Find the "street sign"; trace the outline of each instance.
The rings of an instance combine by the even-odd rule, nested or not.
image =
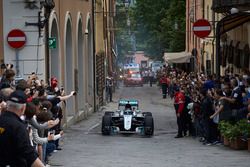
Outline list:
[[[26,41],[26,37],[25,33],[21,30],[17,29],[14,29],[10,31],[7,36],[7,41],[10,46],[11,47],[15,49],[19,49],[23,47],[25,45]]]
[[[56,49],[56,38],[54,37],[50,37],[48,40],[49,48],[52,49]]]
[[[211,30],[211,26],[210,24],[207,20],[203,19],[200,19],[196,21],[193,25],[193,31],[196,36],[200,38],[204,38],[208,36],[210,34]]]

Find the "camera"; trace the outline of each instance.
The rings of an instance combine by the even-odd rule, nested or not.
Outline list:
[[[1,69],[11,69],[15,66],[13,64],[1,64]]]
[[[34,88],[30,88],[30,94],[32,97],[35,93],[36,89]]]
[[[75,92],[73,93],[74,97],[77,93]]]
[[[50,136],[51,135],[55,134],[55,130],[51,130],[53,131],[49,131]]]

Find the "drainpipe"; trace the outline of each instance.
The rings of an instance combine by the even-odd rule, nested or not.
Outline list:
[[[197,67],[197,71],[195,72],[200,72],[200,54],[199,57],[197,56],[198,52],[197,47],[197,38],[194,34],[193,32],[193,41],[194,45],[193,45],[196,50],[197,51],[195,57],[196,55],[197,60],[196,58]],[[194,23],[196,20],[196,13],[197,15],[196,6],[197,8],[196,4],[196,0],[194,0]]]
[[[50,84],[50,57],[49,59],[50,52],[48,44],[49,36],[49,22],[47,22],[45,26],[45,52],[46,66],[46,70],[45,68],[46,74],[45,76],[46,82]],[[50,15],[50,11],[51,13],[50,9],[45,8],[45,14],[46,18],[48,18],[49,20]]]
[[[216,34],[215,19],[215,12],[213,11],[212,15],[212,19],[213,33],[212,48],[212,72],[214,75],[214,59],[215,53],[214,48],[215,50],[214,45],[214,43],[216,38]]]
[[[217,23],[216,32],[216,74],[217,78],[220,78],[220,22]]]
[[[205,4],[204,0],[202,2],[202,17],[204,20],[205,16]]]
[[[93,37],[92,35],[93,41],[93,47],[92,45],[93,49],[93,76],[94,74],[93,81],[94,79],[93,83],[94,83],[93,87],[94,89],[93,88],[94,100],[94,113],[97,110],[96,105],[96,84],[97,86],[96,81],[96,55],[95,51],[96,53],[95,42],[95,35],[96,37],[95,32],[95,0],[92,0],[92,21]]]
[[[204,58],[205,54],[205,41],[203,41],[202,48],[203,46],[202,50],[202,54],[201,52],[202,60],[201,58],[202,61],[201,66],[201,70],[205,70],[203,71],[206,75],[207,73],[207,68],[205,68],[205,62],[204,64],[205,56]],[[205,4],[204,0],[202,2],[202,17],[204,20],[205,16]]]

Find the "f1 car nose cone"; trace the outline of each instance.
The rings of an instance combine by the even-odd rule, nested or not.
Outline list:
[[[132,121],[132,115],[124,115],[124,129],[126,130],[130,130],[131,129]]]

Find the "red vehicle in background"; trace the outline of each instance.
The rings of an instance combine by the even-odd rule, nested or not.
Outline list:
[[[140,73],[140,68],[139,64],[131,63],[124,65],[124,78],[128,78],[131,74],[138,73]]]
[[[125,79],[124,77],[124,85],[127,86],[143,86],[143,79],[140,73],[131,73],[133,74],[129,74]]]

